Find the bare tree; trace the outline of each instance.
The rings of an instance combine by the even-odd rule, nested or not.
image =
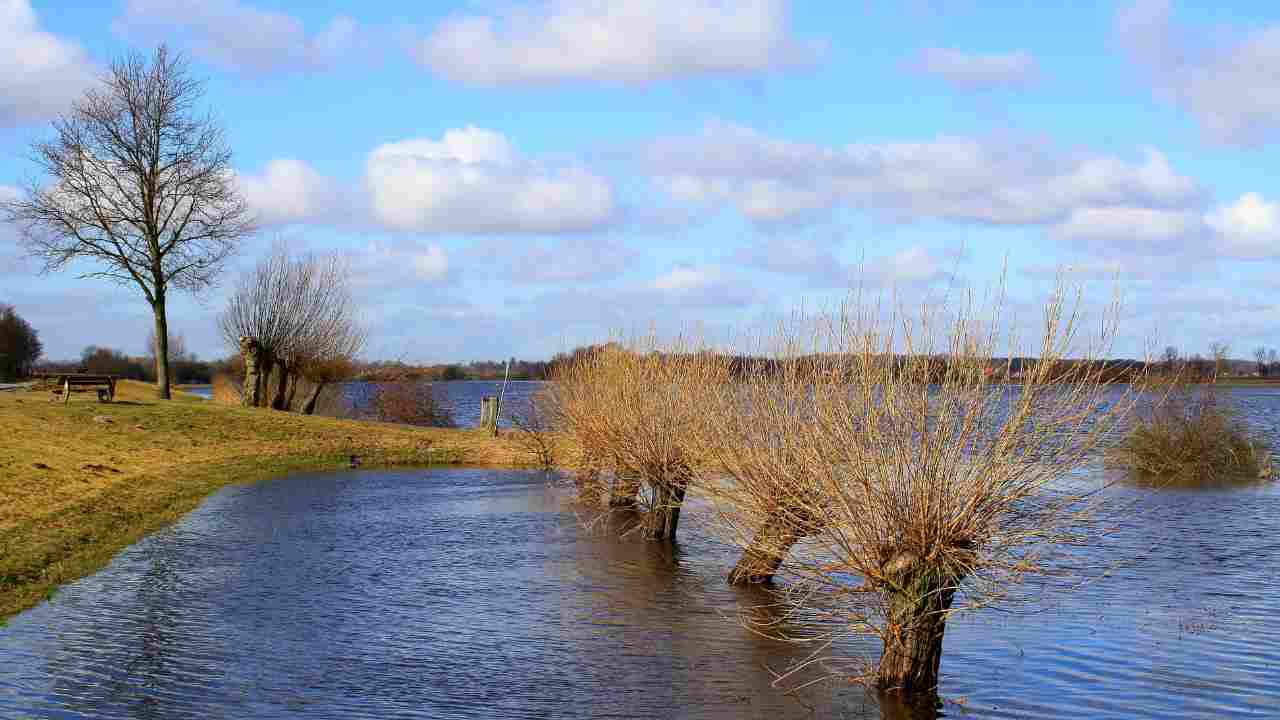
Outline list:
[[[1267,361],[1268,357],[1268,350],[1264,347],[1260,346],[1254,349],[1254,355],[1257,366],[1258,374],[1262,376],[1267,376],[1269,370]]]
[[[1229,360],[1228,356],[1230,351],[1229,345],[1225,343],[1216,341],[1209,344],[1209,349],[1213,364],[1213,372],[1215,377],[1219,377],[1225,375],[1229,370]]]
[[[269,406],[280,411],[292,408],[300,379],[310,380],[311,388],[301,407],[306,412],[312,412],[323,386],[350,376],[354,358],[364,344],[365,332],[359,321],[351,289],[348,266],[340,257],[307,255],[295,259],[285,245],[278,243],[269,256],[260,261],[252,272],[242,277],[218,323],[225,341],[244,352],[246,369],[243,403],[250,406]]]
[[[1269,349],[1267,355],[1268,375],[1280,371],[1280,360],[1278,360],[1277,351],[1274,349]]]
[[[1179,352],[1175,346],[1166,346],[1161,356],[1162,368],[1165,373],[1172,374],[1178,372],[1179,360]]]
[[[191,75],[186,59],[161,45],[150,58],[135,53],[111,64],[100,83],[53,123],[54,138],[35,142],[31,148],[31,160],[45,177],[28,181],[22,197],[5,205],[8,218],[19,225],[29,253],[44,260],[44,271],[59,271],[82,259],[93,266],[79,277],[97,278],[138,287],[152,308],[155,320],[157,392],[162,400],[171,397],[166,303],[171,290],[198,292],[211,286],[243,237],[253,231],[253,220],[234,183],[230,152],[220,125],[211,114],[197,115],[205,84]]]

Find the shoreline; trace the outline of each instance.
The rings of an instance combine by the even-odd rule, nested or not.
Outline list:
[[[152,386],[122,380],[114,403],[102,404],[83,395],[73,396],[67,405],[49,402],[46,392],[24,391],[0,393],[0,434],[14,440],[0,448],[0,628],[10,618],[52,596],[60,585],[86,576],[105,566],[120,550],[176,521],[217,490],[229,485],[259,482],[301,472],[349,468],[351,454],[359,457],[361,469],[461,466],[508,468],[531,467],[527,454],[507,434],[496,438],[471,430],[414,427],[366,421],[344,420],[222,405],[180,392],[166,403],[153,399]]]

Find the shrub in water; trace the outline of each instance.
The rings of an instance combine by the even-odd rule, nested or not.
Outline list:
[[[1118,443],[1109,449],[1107,458],[1110,465],[1123,469],[1134,479],[1147,484],[1206,485],[1271,476],[1270,449],[1264,440],[1253,436],[1228,397],[1211,383],[1202,385],[1188,381],[1183,375],[1170,380],[1152,383],[1147,389],[1150,400],[1145,409],[1136,415],[1134,424]]]

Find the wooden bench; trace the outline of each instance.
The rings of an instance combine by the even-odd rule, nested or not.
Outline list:
[[[82,373],[66,373],[62,374],[47,374],[40,376],[49,387],[52,394],[63,396],[63,404],[68,402],[72,392],[89,392],[96,391],[99,402],[107,403],[113,401],[114,397],[116,378],[110,375],[102,375]]]

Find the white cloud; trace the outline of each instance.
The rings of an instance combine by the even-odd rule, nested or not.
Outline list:
[[[47,119],[66,109],[93,82],[93,69],[83,49],[73,41],[63,39],[40,29],[38,17],[27,0],[0,0],[0,43],[4,56],[4,69],[0,74],[0,126],[8,126]]]
[[[1219,251],[1230,256],[1244,258],[1257,258],[1274,257],[1280,255],[1280,203],[1267,200],[1257,193],[1245,193],[1234,203],[1217,207],[1206,216],[1206,222],[1217,234]]]
[[[1261,25],[1244,30],[1216,32],[1174,26],[1169,0],[1139,0],[1117,12],[1113,29],[1114,41],[1148,76],[1157,91],[1192,114],[1209,137],[1222,142],[1248,144],[1266,140],[1280,131],[1280,83],[1275,82],[1280,73],[1280,23]]]
[[[1205,229],[1203,217],[1194,211],[1122,206],[1109,207],[1086,207],[1074,209],[1066,219],[1051,229],[1051,235],[1063,240],[1076,241],[1121,242],[1150,250],[1177,250],[1187,241],[1201,236]]]
[[[427,37],[415,42],[410,50],[419,63],[451,79],[470,84],[497,85],[589,80],[641,83],[693,75],[758,72],[809,61],[816,51],[795,39],[790,32],[787,0],[689,0],[677,4],[656,0],[609,2],[605,0],[549,0],[515,7],[502,16],[456,16],[441,23]]]
[[[551,167],[521,158],[502,134],[477,127],[448,130],[440,140],[414,139],[379,146],[368,156],[366,178],[375,215],[383,224],[394,229],[425,232],[495,233],[502,232],[562,232],[595,229],[608,221],[615,210],[611,184],[582,167]]]
[[[839,207],[862,207],[908,219],[936,219],[1012,225],[1039,225],[1060,221],[1077,208],[1093,206],[1182,207],[1198,203],[1202,193],[1196,182],[1175,172],[1164,155],[1154,149],[1145,149],[1140,163],[1103,155],[1058,153],[1039,145],[948,136],[923,142],[897,142],[826,147],[771,138],[748,128],[712,124],[699,135],[660,139],[646,148],[646,160],[657,185],[678,200],[699,203],[730,203],[743,215],[756,222],[777,222]]]
[[[937,77],[957,90],[965,92],[1024,88],[1032,85],[1038,80],[1039,70],[1036,61],[1028,52],[1022,51],[998,54],[975,54],[949,48],[925,48],[920,50],[908,64],[908,68],[920,74]]]
[[[341,212],[341,194],[334,182],[323,176],[306,163],[298,160],[285,158],[272,160],[267,163],[261,174],[244,174],[237,177],[240,190],[262,224],[269,225],[314,221]]]
[[[300,20],[288,14],[263,10],[232,0],[205,0],[196,4],[179,0],[127,0],[123,14],[115,23],[115,28],[125,35],[150,41],[175,40],[189,47],[196,55],[228,68],[246,72],[265,72],[274,70],[322,68],[336,63],[356,50],[370,50],[369,43],[362,42],[361,29],[351,18],[341,15],[334,17],[319,31],[308,33]]]

